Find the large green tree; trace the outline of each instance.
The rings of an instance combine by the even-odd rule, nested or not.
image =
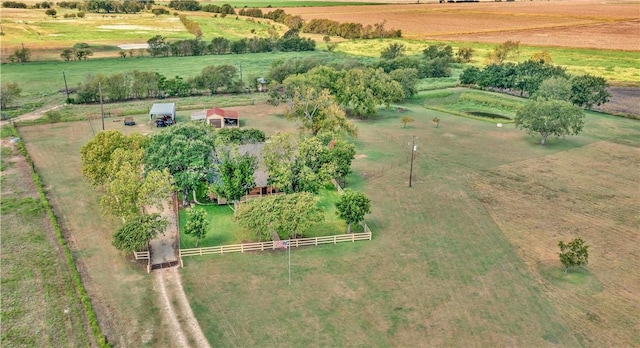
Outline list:
[[[214,138],[211,128],[202,123],[180,123],[152,136],[146,149],[144,160],[145,168],[149,170],[162,170],[166,168],[173,177],[177,186],[182,191],[183,205],[186,205],[189,193],[196,189],[200,184],[206,180],[212,169],[212,152],[214,148]]]
[[[318,200],[311,193],[305,192],[291,194],[270,196],[250,200],[241,205],[238,217],[239,223],[244,227],[256,234],[259,240],[265,240],[270,238],[272,232],[276,232],[281,239],[287,239],[296,235],[303,233],[313,224],[323,221],[324,217],[322,209],[317,206]]]
[[[302,138],[292,133],[283,133],[271,137],[263,150],[265,164],[269,173],[268,183],[281,191],[289,193],[305,191],[310,192],[316,192],[336,174],[336,164],[329,153],[328,146],[324,145],[317,137]]]
[[[232,152],[228,150],[218,150],[217,162],[214,166],[217,177],[210,186],[210,190],[217,195],[233,202],[234,217],[236,216],[238,205],[240,200],[248,191],[255,187],[254,174],[257,167],[257,159],[253,156],[247,154],[241,155],[237,151]]]
[[[608,85],[605,79],[601,77],[598,77],[587,74],[587,75],[576,76],[571,78],[571,92],[572,90],[571,102],[575,105],[585,108],[590,109],[595,105],[601,105],[609,101],[610,94],[608,93],[606,89]]]
[[[194,236],[196,238],[196,242],[195,247],[197,248],[199,244],[199,240],[203,238],[206,234],[208,230],[209,222],[207,219],[207,211],[193,207],[188,210],[188,215],[189,219],[185,226],[185,234]]]
[[[149,170],[143,177],[141,166],[137,167],[126,161],[122,161],[117,171],[113,175],[109,183],[105,185],[105,191],[101,199],[101,204],[103,211],[119,217],[125,222],[139,215],[143,214],[145,207],[155,206],[161,209],[163,202],[169,199],[170,195],[173,190],[173,179],[167,170]]]
[[[98,132],[95,137],[81,148],[82,173],[84,178],[94,186],[100,186],[108,182],[110,178],[115,172],[111,167],[113,167],[111,163],[112,156],[118,148],[125,151],[129,151],[133,154],[145,147],[147,143],[147,138],[137,133],[127,136],[116,130]]]
[[[579,108],[566,101],[554,100],[532,100],[518,110],[514,119],[516,127],[525,130],[532,135],[537,134],[541,134],[541,145],[545,144],[546,140],[549,135],[562,136],[579,134],[583,128],[585,115],[583,111]]]
[[[168,224],[168,221],[157,214],[151,214],[149,215],[139,215],[129,221],[117,230],[113,237],[112,243],[118,250],[129,251],[140,251],[146,249],[150,240],[154,238],[159,234],[164,232]]]
[[[351,69],[345,75],[337,84],[337,92],[336,97],[338,102],[346,108],[349,108],[353,114],[361,117],[365,117],[373,115],[377,113],[377,107],[381,105],[389,106],[393,102],[401,100],[404,96],[402,86],[381,69],[366,68],[362,69]]]
[[[348,223],[348,228],[347,233],[351,233],[351,227],[353,223],[358,223],[363,220],[366,214],[370,213],[370,199],[363,193],[346,188],[336,203],[337,215]]]
[[[352,136],[357,135],[357,129],[352,123],[348,121],[344,112],[336,102],[334,98],[326,88],[320,91],[312,87],[308,87],[301,90],[295,90],[291,103],[288,103],[288,110],[286,114],[287,119],[299,121],[302,129],[309,132],[314,135],[321,131],[331,131],[336,132],[343,131]]]
[[[547,100],[551,99],[569,101],[571,100],[572,94],[571,88],[572,88],[571,82],[567,78],[563,77],[553,77],[545,80],[541,83],[538,89],[534,95],[535,98],[545,99]]]
[[[218,66],[208,66],[202,69],[201,74],[195,79],[196,87],[210,89],[211,94],[215,94],[221,89],[227,91],[231,91],[238,81],[236,80],[238,73],[237,68],[231,65],[220,65]]]

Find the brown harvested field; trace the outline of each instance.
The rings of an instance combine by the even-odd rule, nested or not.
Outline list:
[[[588,346],[607,347],[640,346],[640,268],[640,244],[638,204],[640,200],[639,180],[640,148],[602,141],[561,153],[501,166],[480,175],[473,176],[470,181],[490,214],[541,284],[545,292],[572,331],[585,339]],[[588,270],[575,269],[565,277],[558,265],[558,240],[568,241],[578,237],[583,238],[590,247]]]
[[[385,21],[386,28],[401,29],[404,38],[499,43],[509,40],[519,41],[524,44],[533,45],[624,50],[640,50],[640,3],[636,1],[621,1],[571,0],[548,2],[490,2],[451,4],[418,4],[330,7],[302,7],[286,9],[287,13],[299,15],[306,20],[317,18],[324,18],[344,22],[358,22],[369,25]]]

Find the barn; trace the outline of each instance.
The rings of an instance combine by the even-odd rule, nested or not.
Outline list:
[[[216,128],[235,127],[239,127],[240,122],[239,115],[238,111],[229,110],[225,110],[220,108],[214,107],[206,111],[206,120],[207,124],[212,126]]]

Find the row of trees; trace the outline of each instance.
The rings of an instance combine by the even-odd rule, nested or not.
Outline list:
[[[232,40],[222,37],[213,38],[209,43],[200,40],[200,36],[196,35],[195,39],[181,40],[170,42],[160,35],[154,36],[147,41],[149,46],[148,51],[151,56],[155,57],[172,55],[175,56],[194,56],[210,54],[218,55],[223,54],[236,54],[270,52],[290,52],[311,51],[315,50],[316,44],[312,39],[299,37],[298,32],[294,30],[290,30],[279,38],[261,38],[257,37]],[[196,32],[199,28],[193,27]]]
[[[227,65],[205,67],[200,74],[187,80],[179,76],[168,78],[158,72],[144,71],[137,71],[107,75],[99,74],[87,76],[84,82],[80,83],[76,90],[76,98],[67,101],[71,103],[94,103],[100,101],[100,89],[104,100],[114,102],[135,99],[176,97],[182,97],[202,94],[205,89],[212,94],[223,92],[228,93],[234,93],[242,90],[242,84],[238,76],[238,70],[235,66]]]
[[[482,69],[471,67],[464,70],[460,77],[461,84],[473,85],[483,88],[489,88],[517,92],[521,95],[535,96],[544,82],[547,86],[539,93],[546,93],[551,89],[558,90],[557,94],[562,99],[569,101],[575,105],[589,109],[595,105],[600,105],[607,102],[610,96],[606,90],[608,84],[604,78],[590,75],[570,76],[563,67],[553,65],[540,61],[529,60],[516,64],[512,63],[492,64]]]
[[[302,31],[306,33],[320,34],[334,36],[338,36],[347,39],[362,39],[385,38],[399,38],[403,36],[401,30],[389,29],[385,29],[385,21],[365,26],[360,23],[347,22],[343,23],[327,19],[313,19],[303,24]]]

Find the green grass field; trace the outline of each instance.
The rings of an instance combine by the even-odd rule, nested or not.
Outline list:
[[[84,320],[84,307],[76,290],[72,277],[56,239],[52,228],[31,178],[30,168],[13,144],[6,143],[4,138],[1,148],[1,166],[0,183],[2,199],[0,204],[2,237],[0,260],[2,265],[1,276],[0,310],[2,314],[2,332],[0,338],[0,345],[4,347],[28,347],[43,346],[85,347],[91,344]]]
[[[566,67],[567,71],[573,74],[590,74],[603,77],[613,84],[640,86],[640,57],[637,52],[572,48],[526,46],[521,44],[519,55],[515,61],[524,61],[530,58],[533,54],[546,50],[551,55],[554,64]],[[430,44],[446,44],[451,45],[455,53],[459,47],[472,47],[475,51],[472,59],[474,65],[483,66],[487,64],[486,55],[497,45],[481,43],[438,42],[419,40],[378,39],[374,40],[356,40],[339,42],[336,51],[358,56],[379,57],[381,51],[393,42],[400,42],[406,46],[406,55],[420,54]]]

